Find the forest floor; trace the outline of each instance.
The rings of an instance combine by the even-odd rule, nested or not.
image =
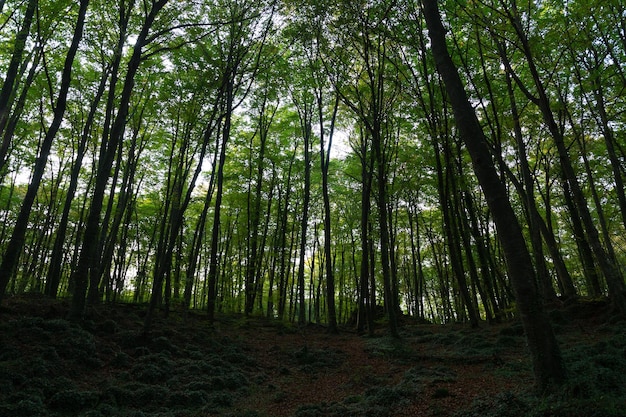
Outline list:
[[[531,367],[521,325],[516,320],[495,325],[482,324],[477,330],[461,324],[445,325],[422,324],[403,318],[400,339],[389,338],[382,322],[374,337],[361,336],[346,327],[337,335],[328,334],[325,327],[312,324],[301,327],[261,318],[232,315],[219,316],[212,327],[202,313],[191,313],[186,317],[174,310],[167,319],[157,318],[149,335],[141,333],[145,306],[121,304],[97,307],[86,321],[78,325],[65,320],[69,303],[32,296],[8,298],[0,311],[0,416],[176,416],[308,417],[319,416],[502,416],[626,416],[626,323],[611,316],[608,305],[601,301],[582,301],[550,312],[568,371],[568,381],[543,398],[534,397]]]

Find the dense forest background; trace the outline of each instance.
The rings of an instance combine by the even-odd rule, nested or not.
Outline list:
[[[218,1],[130,0],[12,0],[0,2],[0,252],[0,298],[29,291],[53,297],[72,297],[71,315],[80,317],[88,307],[103,302],[147,303],[146,328],[158,309],[204,309],[212,317],[217,312],[241,312],[295,322],[352,323],[361,331],[373,331],[375,320],[385,314],[392,327],[402,314],[436,323],[498,321],[514,313],[516,304],[493,214],[474,174],[473,164],[457,127],[446,89],[435,65],[421,5],[412,1],[322,1],[222,0]],[[578,1],[454,0],[439,2],[449,52],[464,83],[498,175],[519,221],[533,262],[533,284],[544,302],[553,303],[581,296],[610,298],[617,310],[625,312],[623,268],[626,258],[626,100],[626,9],[622,1]]]

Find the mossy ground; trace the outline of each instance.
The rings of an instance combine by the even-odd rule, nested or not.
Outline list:
[[[344,328],[339,335],[328,335],[324,327],[315,325],[298,327],[256,317],[222,316],[211,326],[202,313],[193,312],[186,316],[174,310],[167,319],[158,317],[150,334],[142,334],[144,305],[97,306],[83,323],[66,322],[67,302],[32,296],[7,299],[0,315],[0,416],[175,416],[241,416],[256,417],[285,416],[448,416],[452,417],[567,416],[626,416],[626,327],[623,321],[611,316],[606,304],[582,302],[551,312],[568,372],[567,382],[542,398],[533,395],[531,370],[521,326],[516,321],[473,329],[461,324],[442,326],[417,323],[403,318],[400,340],[389,338],[382,326],[375,337],[362,337]]]

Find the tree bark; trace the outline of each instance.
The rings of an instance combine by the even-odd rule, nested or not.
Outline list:
[[[24,246],[25,237],[33,204],[40,186],[54,139],[60,128],[67,105],[67,99],[71,81],[73,63],[83,34],[83,29],[89,0],[81,0],[76,25],[71,43],[67,53],[61,78],[61,85],[55,106],[53,119],[42,142],[38,157],[35,162],[32,177],[20,209],[12,235],[6,248],[0,268],[0,303],[5,293],[7,284],[17,268],[20,256]]]
[[[337,317],[335,303],[335,283],[333,262],[331,261],[332,255],[331,212],[328,180],[330,160],[330,151],[332,144],[335,123],[337,112],[339,105],[339,95],[337,95],[334,102],[330,125],[330,129],[327,147],[326,149],[323,118],[323,105],[321,92],[317,93],[317,102],[320,132],[320,159],[322,178],[322,188],[324,212],[324,249],[326,272],[326,295],[328,326],[329,333],[338,333],[337,322]]]
[[[50,260],[46,281],[45,294],[53,298],[57,296],[58,288],[60,283],[63,258],[63,249],[67,232],[72,203],[77,187],[83,159],[86,152],[88,138],[94,121],[99,104],[105,90],[109,72],[103,71],[98,89],[93,101],[82,132],[75,158],[71,169],[69,186],[67,191],[62,213],[57,229]]]
[[[539,391],[545,391],[552,383],[559,384],[565,379],[565,373],[559,348],[549,320],[541,302],[534,283],[535,277],[530,256],[517,218],[510,203],[506,189],[497,173],[483,132],[475,112],[469,100],[457,69],[448,52],[446,42],[444,29],[436,0],[422,0],[423,10],[431,41],[432,52],[439,72],[443,80],[453,109],[458,131],[466,145],[472,160],[474,170],[493,216],[505,257],[508,274],[514,289],[518,308],[532,357],[534,375],[536,386]]]
[[[585,230],[590,247],[606,280],[613,306],[621,313],[626,313],[626,298],[624,282],[619,273],[617,266],[611,260],[600,241],[598,231],[594,224],[588,205],[576,176],[563,135],[556,122],[545,87],[535,63],[534,57],[515,2],[512,8],[504,7],[508,17],[517,34],[539,97],[534,99],[542,114],[544,122],[550,133],[558,150],[559,159],[564,178],[570,188],[574,202]]]
[[[114,158],[125,131],[131,98],[134,87],[135,77],[142,61],[141,57],[143,48],[151,28],[160,10],[164,7],[168,0],[159,0],[153,2],[150,10],[146,17],[134,47],[132,55],[129,61],[123,88],[119,103],[119,109],[114,121],[108,138],[104,138],[104,148],[98,166],[95,182],[93,195],[85,228],[80,256],[78,263],[72,274],[75,285],[69,315],[71,320],[80,320],[85,312],[86,302],[85,297],[87,293],[89,280],[89,269],[94,263],[100,230],[100,217],[104,201],[104,196]]]
[[[305,266],[305,256],[308,224],[310,200],[311,172],[311,149],[312,130],[311,123],[311,111],[313,110],[305,105],[300,115],[302,132],[304,143],[303,149],[304,155],[304,177],[303,204],[300,222],[300,237],[299,260],[297,276],[298,290],[298,324],[303,325],[306,323],[305,293],[305,280],[304,276]]]
[[[10,111],[15,84],[17,81],[19,68],[22,62],[22,58],[38,1],[36,0],[30,0],[27,4],[22,24],[19,31],[16,36],[12,55],[0,93],[0,135],[3,139],[0,145],[0,172],[2,172],[7,160],[6,160],[10,144],[11,137],[4,134],[5,128],[9,119]]]

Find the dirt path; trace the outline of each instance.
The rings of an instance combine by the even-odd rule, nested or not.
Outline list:
[[[506,351],[495,356],[488,348],[482,355],[475,352],[465,359],[454,349],[464,347],[453,337],[447,337],[450,329],[431,325],[419,325],[413,329],[416,336],[407,331],[399,343],[382,336],[371,338],[344,331],[337,335],[329,335],[323,327],[311,325],[299,330],[281,331],[271,326],[250,323],[249,328],[239,330],[239,337],[250,350],[250,355],[256,358],[259,369],[267,379],[248,397],[235,406],[240,410],[257,410],[267,416],[291,416],[304,404],[327,404],[357,401],[373,389],[398,386],[410,371],[422,368],[424,377],[414,393],[391,407],[393,416],[451,416],[458,410],[469,406],[474,399],[488,397],[503,391],[517,389],[530,381],[530,374],[513,379],[504,372],[497,372],[505,365],[505,361],[517,361],[521,369],[526,359]],[[499,329],[493,328],[473,331],[471,339],[475,340],[477,336],[497,339]],[[511,338],[510,343],[522,342]],[[393,352],[397,347],[401,352]],[[459,326],[461,333],[465,328]]]

